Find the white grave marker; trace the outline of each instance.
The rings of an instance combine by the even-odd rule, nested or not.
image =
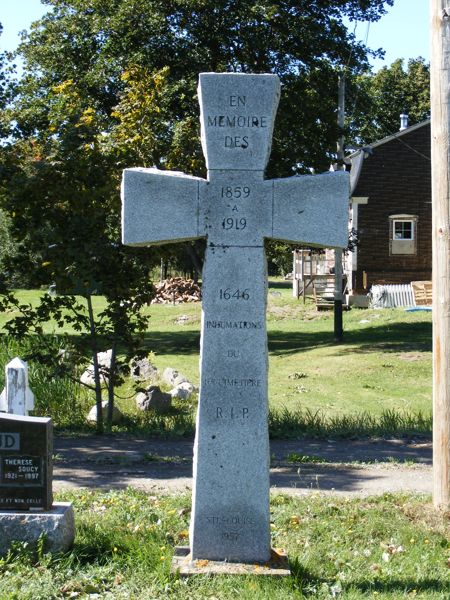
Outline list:
[[[264,238],[329,247],[345,247],[347,243],[347,223],[349,190],[348,175],[342,172],[264,181],[264,171],[269,156],[274,120],[280,92],[279,79],[274,75],[257,75],[201,73],[199,87],[203,147],[208,169],[208,180],[177,173],[138,168],[125,170],[123,180],[123,243],[143,246],[207,237],[207,247],[203,275],[203,307],[201,334],[201,384],[194,453],[194,482],[190,540],[192,558],[241,562],[264,562],[270,559],[269,496],[269,460],[267,376],[267,341],[265,317],[267,284]]]
[[[34,397],[33,393],[29,387],[28,380],[28,367],[26,363],[17,357],[16,357],[5,366],[5,387],[0,395],[0,412],[3,412],[16,415],[27,416],[30,411],[34,409]]]

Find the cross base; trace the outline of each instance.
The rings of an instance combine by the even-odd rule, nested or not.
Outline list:
[[[189,577],[195,575],[249,575],[279,577],[285,577],[291,575],[288,558],[280,549],[271,549],[271,559],[266,563],[246,563],[219,561],[201,560],[191,560],[190,547],[176,547],[172,562],[171,572],[181,577]]]

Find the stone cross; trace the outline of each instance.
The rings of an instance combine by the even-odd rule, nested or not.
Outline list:
[[[17,357],[16,357],[5,366],[5,387],[0,396],[0,412],[3,412],[16,415],[27,416],[30,411],[34,409],[34,397],[33,393],[29,387],[28,380],[28,367],[26,363]]]
[[[269,157],[274,120],[280,92],[279,79],[274,75],[258,75],[201,73],[199,85],[202,141],[208,172],[207,180],[178,173],[139,168],[125,170],[123,180],[123,243],[129,245],[142,246],[206,238],[207,246],[204,266],[200,361],[201,381],[194,453],[193,501],[190,534],[191,555],[193,559],[224,560],[238,562],[266,562],[270,557],[269,489],[269,460],[267,374],[268,360],[265,316],[267,284],[264,239],[269,238],[310,245],[337,247],[346,247],[349,191],[347,173],[341,172],[264,181],[264,171]]]

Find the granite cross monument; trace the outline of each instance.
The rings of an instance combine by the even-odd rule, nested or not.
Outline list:
[[[310,245],[333,247],[346,247],[349,188],[347,173],[342,172],[269,180],[263,178],[269,155],[275,115],[280,93],[279,79],[274,75],[201,73],[199,86],[202,141],[208,172],[207,180],[178,173],[139,168],[125,170],[123,180],[123,243],[129,245],[142,246],[206,238],[207,246],[204,266],[200,364],[201,380],[194,455],[193,503],[190,532],[191,558],[249,563],[268,561],[270,557],[268,399],[267,394],[267,342],[265,318],[267,281],[264,239],[269,238]]]

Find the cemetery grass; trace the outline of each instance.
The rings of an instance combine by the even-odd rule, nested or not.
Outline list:
[[[429,434],[431,430],[432,359],[431,354],[431,314],[424,312],[409,313],[402,309],[369,310],[354,309],[344,313],[344,342],[336,345],[333,340],[333,312],[317,312],[311,299],[297,301],[292,298],[290,284],[280,280],[272,280],[269,287],[267,317],[269,345],[269,382],[270,430],[273,437],[297,437],[303,435],[328,436],[363,436]],[[199,303],[175,305],[151,305],[145,309],[150,316],[149,329],[145,338],[145,348],[160,371],[170,366],[184,373],[194,384],[198,384],[199,351],[201,308]],[[166,417],[139,414],[134,406],[132,385],[128,381],[119,390],[117,403],[126,416],[125,424],[117,429],[124,431],[144,431],[164,435],[193,435],[195,402],[176,404],[173,412]],[[64,416],[66,402],[55,400],[62,397],[63,389],[52,395],[52,406],[47,410],[47,400],[41,403],[43,412],[51,412],[57,427],[83,428],[86,408],[94,403],[86,391],[70,382],[67,390],[73,404],[71,424]],[[30,382],[38,399],[40,386],[45,399],[50,397],[44,369],[31,364]],[[76,331],[59,331],[50,323],[46,327],[48,336],[66,334],[72,341],[77,339]],[[2,344],[7,350],[0,350],[0,366],[19,349],[14,345]],[[35,291],[20,291],[24,301],[36,302],[39,293]],[[96,310],[102,310],[103,298],[95,297]],[[0,314],[0,325],[8,317]],[[3,368],[0,373],[0,386],[3,375]],[[67,384],[58,381],[60,388]]]
[[[360,500],[314,495],[296,498],[273,494],[271,500],[271,524],[272,546],[288,553],[292,575],[281,579],[258,576],[197,576],[185,580],[169,573],[175,545],[187,545],[190,504],[190,496],[153,496],[129,489],[104,493],[84,490],[60,493],[58,499],[73,502],[77,520],[77,533],[73,550],[60,555],[45,554],[44,544],[37,552],[18,544],[0,563],[0,596],[1,600],[68,598],[132,598],[138,600],[162,598],[199,599],[265,599],[312,598],[320,600],[342,598],[346,600],[416,598],[434,600],[450,597],[450,528],[448,515],[435,512],[428,497],[413,495],[387,495]]]

